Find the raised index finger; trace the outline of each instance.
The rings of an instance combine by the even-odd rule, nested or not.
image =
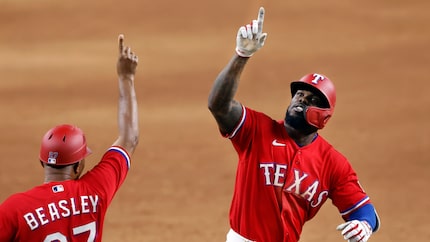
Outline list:
[[[121,34],[118,36],[119,52],[121,54],[122,54],[124,47],[124,36],[125,35]]]
[[[260,7],[257,21],[258,23],[258,33],[260,34],[262,33],[264,18],[265,11],[263,7]]]

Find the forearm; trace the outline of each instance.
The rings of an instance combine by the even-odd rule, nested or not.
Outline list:
[[[367,221],[371,227],[374,233],[378,230],[380,221],[375,209],[373,205],[369,203],[359,208],[353,212],[349,215],[348,220],[354,220]]]
[[[117,69],[119,88],[118,111],[118,139],[112,144],[114,145],[123,147],[130,155],[133,154],[139,140],[138,111],[138,109],[134,84],[135,73],[138,61],[138,57],[132,52],[130,47],[124,46],[124,37],[122,34],[118,36],[119,50],[119,57],[117,63]]]
[[[134,85],[134,75],[126,75],[122,76],[119,76],[119,88],[118,111],[118,138],[114,144],[122,147],[128,151],[129,155],[133,153],[138,143],[139,139],[138,112],[136,96]]]
[[[243,110],[242,105],[234,99],[237,89],[240,76],[249,58],[264,45],[267,34],[262,32],[265,11],[263,7],[260,7],[257,20],[253,20],[251,24],[247,24],[239,28],[236,38],[236,53],[230,61],[217,77],[210,92],[208,100],[208,107],[217,122],[221,132],[226,135],[233,131],[242,118]]]
[[[369,203],[359,208],[349,215],[343,217],[347,222],[342,224],[337,227],[337,230],[341,231],[341,234],[345,240],[350,241],[357,241],[366,242],[371,236],[375,232],[379,229],[380,224],[379,217],[374,208],[372,204]]]
[[[209,95],[208,102],[208,107],[211,112],[215,115],[223,115],[227,114],[230,110],[234,100],[234,96],[236,93],[240,76],[249,58],[241,57],[235,54],[233,57],[223,70],[220,73],[215,80],[212,88]]]

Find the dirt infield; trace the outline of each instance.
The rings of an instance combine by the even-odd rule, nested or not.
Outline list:
[[[134,157],[131,171],[108,211],[105,223],[104,242],[129,241],[159,242],[163,241],[212,242],[225,241],[225,234],[228,229],[228,213],[233,186],[237,157],[230,143],[219,135],[215,122],[207,109],[207,96],[215,77],[233,55],[237,28],[257,16],[259,5],[266,7],[265,30],[268,34],[266,45],[250,61],[242,77],[237,98],[246,105],[281,120],[289,101],[289,82],[309,72],[320,72],[329,76],[337,86],[337,106],[333,117],[321,134],[349,158],[377,209],[382,220],[381,230],[370,240],[380,242],[403,241],[430,241],[429,201],[430,173],[430,101],[429,62],[430,33],[429,0],[393,1],[333,1],[220,0],[216,1],[153,1],[145,0],[103,1],[5,0],[0,2],[0,92],[2,165],[0,171],[0,202],[13,193],[25,190],[43,182],[43,173],[37,159],[40,139],[46,130],[59,123],[74,123],[86,132],[89,145],[94,152],[87,162],[87,169],[93,166],[116,138],[117,82],[116,77],[117,37],[119,33],[125,33],[125,41],[140,56],[136,85],[140,109],[141,141]],[[316,218],[306,224],[301,241],[344,241],[334,228],[343,221],[329,201]]]

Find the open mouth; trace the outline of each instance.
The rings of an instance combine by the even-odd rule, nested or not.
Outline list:
[[[306,107],[306,105],[300,104],[296,104],[298,105],[294,105],[292,109],[294,111],[298,113],[300,113],[304,112],[304,111]]]

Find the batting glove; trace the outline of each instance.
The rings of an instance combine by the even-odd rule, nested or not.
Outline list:
[[[372,233],[372,229],[370,225],[365,221],[353,220],[339,225],[336,229],[339,230],[344,237],[345,240],[348,240],[348,242],[366,242],[370,237]]]
[[[252,23],[245,26],[240,27],[237,34],[236,44],[236,52],[239,56],[246,57],[250,57],[258,50],[263,46],[267,36],[267,33],[262,33],[264,18],[265,11],[263,7],[260,7],[259,12],[258,19],[252,21]]]

